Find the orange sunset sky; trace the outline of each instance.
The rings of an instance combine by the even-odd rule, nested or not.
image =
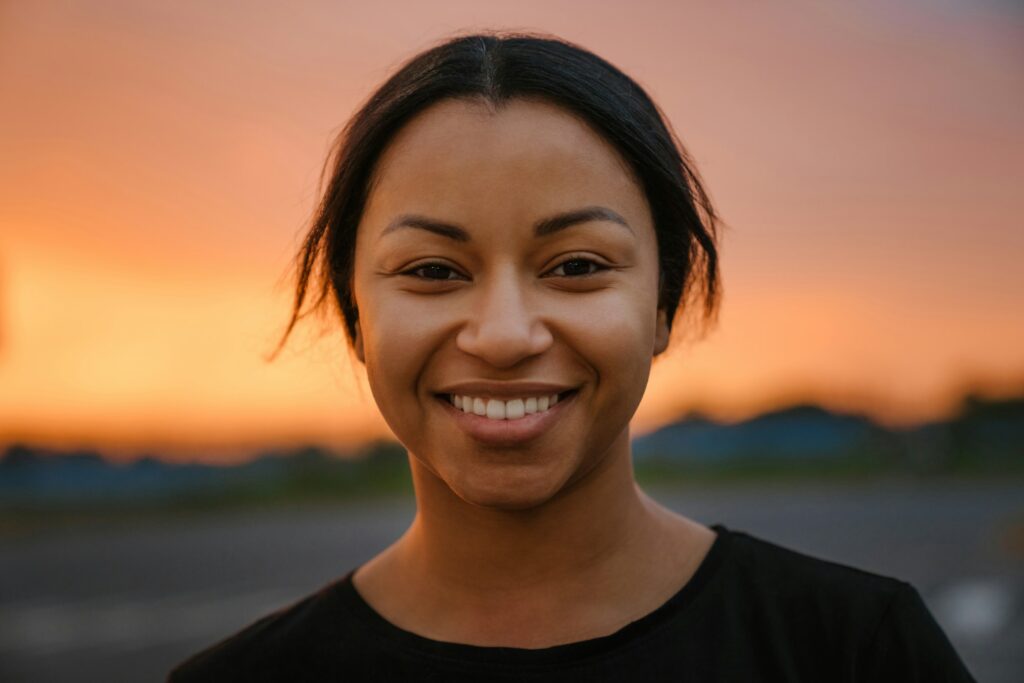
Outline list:
[[[56,447],[93,446],[124,457],[155,450],[181,457],[229,458],[247,448],[313,442],[344,446],[387,432],[364,382],[341,343],[340,327],[318,342],[307,325],[272,365],[263,361],[288,319],[291,291],[284,275],[316,202],[317,178],[331,139],[364,98],[404,59],[457,30],[514,27],[551,32],[594,50],[636,78],[660,104],[694,158],[728,227],[721,242],[725,296],[718,326],[702,342],[679,346],[657,364],[634,427],[644,432],[695,408],[729,421],[801,399],[867,413],[891,425],[948,415],[967,386],[996,395],[1024,389],[1024,12],[1017,3],[979,0],[830,2],[566,2],[558,0],[411,2],[240,3],[48,0],[0,3],[0,446],[17,440]]]

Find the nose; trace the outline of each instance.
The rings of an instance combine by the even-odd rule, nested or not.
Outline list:
[[[553,336],[542,320],[537,307],[514,273],[506,273],[478,286],[478,292],[470,309],[470,316],[456,337],[457,348],[466,353],[477,357],[496,368],[511,368],[524,359],[543,353],[553,343]]]

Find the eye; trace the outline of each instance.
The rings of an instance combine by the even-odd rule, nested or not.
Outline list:
[[[402,274],[425,280],[443,281],[457,279],[461,277],[453,268],[442,263],[426,263],[405,271]]]
[[[579,277],[592,275],[602,270],[606,270],[607,267],[590,259],[579,257],[573,257],[562,262],[555,268],[549,272],[557,276],[564,277]]]

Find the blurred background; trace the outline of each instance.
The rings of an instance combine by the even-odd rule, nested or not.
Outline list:
[[[534,1],[516,2],[234,3],[49,0],[0,5],[0,681],[160,680],[179,659],[336,578],[392,542],[414,513],[404,451],[390,438],[361,373],[347,355],[340,326],[303,325],[276,362],[265,363],[287,321],[292,296],[288,268],[317,200],[317,180],[331,141],[369,93],[405,59],[459,30],[495,28],[547,31],[597,52],[638,80],[660,104],[695,161],[727,226],[721,241],[725,297],[718,326],[699,343],[681,344],[658,362],[633,426],[637,475],[657,499],[705,523],[721,522],[795,549],[914,582],[979,681],[1018,681],[1024,674],[1024,194],[1024,9],[1012,0],[929,0],[747,3]]]

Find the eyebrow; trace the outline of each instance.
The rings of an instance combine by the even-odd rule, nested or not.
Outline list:
[[[622,216],[609,208],[598,206],[591,206],[557,214],[537,221],[534,226],[534,237],[547,236],[573,226],[584,223],[598,221],[608,222],[620,225],[632,232],[632,228]],[[403,214],[391,221],[381,234],[385,235],[396,230],[404,228],[412,228],[425,230],[459,242],[468,242],[472,240],[466,229],[458,225],[439,221],[418,214]]]

